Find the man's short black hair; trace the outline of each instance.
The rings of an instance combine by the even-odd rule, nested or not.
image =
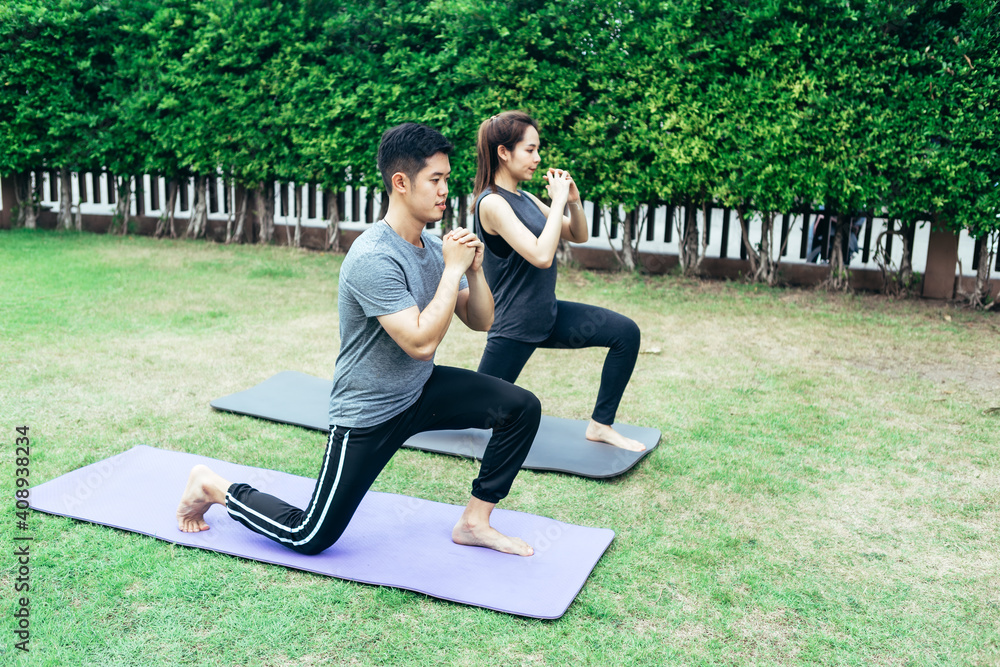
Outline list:
[[[386,130],[382,135],[378,151],[377,164],[387,192],[392,192],[391,178],[394,173],[402,172],[412,181],[420,170],[426,166],[427,159],[437,153],[451,154],[453,146],[441,133],[425,125],[414,123],[405,123]]]

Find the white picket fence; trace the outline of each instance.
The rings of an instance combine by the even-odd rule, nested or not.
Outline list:
[[[275,183],[275,226],[295,225],[295,198],[300,197],[303,202],[301,223],[303,227],[326,227],[324,193],[316,187],[291,183]],[[71,179],[71,201],[79,202],[79,213],[89,215],[112,215],[115,209],[113,187],[106,173],[73,173]],[[673,220],[668,220],[668,207],[660,206],[652,219],[652,235],[646,226],[641,230],[639,248],[643,252],[665,255],[678,255],[678,232],[675,221],[683,219],[683,207],[675,207]],[[739,258],[742,239],[735,211],[730,212],[726,247],[722,247],[725,210],[713,209],[710,213],[709,241],[705,256]],[[167,182],[165,178],[146,175],[142,177],[142,191],[131,195],[130,208],[133,215],[137,214],[140,196],[144,214],[155,217],[163,214],[167,201]],[[816,216],[811,214],[807,230],[802,213],[789,217],[787,247],[781,262],[800,264],[807,262],[801,255],[803,233],[807,235],[807,249]],[[366,218],[367,188],[361,186],[356,193],[348,186],[344,199],[346,205],[342,215],[341,230],[359,230],[367,228]],[[211,180],[209,219],[226,220],[232,215],[233,189],[220,178]],[[924,272],[930,229],[929,223],[920,223],[915,231],[912,254],[913,271]],[[606,211],[603,224],[582,247],[621,250],[621,230],[610,239]],[[41,172],[42,205],[55,209],[59,204],[60,181],[48,172]],[[964,231],[959,236],[959,253],[964,275],[971,276],[976,242]],[[182,219],[190,217],[195,195],[193,180],[189,180],[175,203],[175,218]],[[852,268],[877,269],[873,246],[866,259],[863,255],[864,238],[868,232],[862,227],[858,241],[859,249],[850,262]],[[452,201],[454,224],[471,227],[473,221],[467,211],[459,211],[457,198]],[[876,216],[864,224],[872,226],[870,237],[872,247],[880,233],[886,229],[887,220]],[[902,257],[902,238],[893,238],[891,253],[893,263],[898,265]],[[760,226],[757,222],[750,229],[751,241],[756,244],[760,239]],[[583,204],[588,218],[593,224],[595,207],[591,201]],[[379,210],[382,193],[380,188],[373,196],[374,217]],[[775,219],[775,245],[780,243],[781,215]],[[699,230],[704,228],[704,213],[699,208],[696,213]],[[665,229],[668,224],[673,227],[669,240]],[[440,234],[440,225],[435,225],[430,231]],[[617,220],[624,219],[623,211],[618,209]],[[994,266],[991,275],[1000,275]]]

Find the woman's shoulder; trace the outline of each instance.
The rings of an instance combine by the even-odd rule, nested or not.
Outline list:
[[[477,199],[477,206],[481,211],[484,210],[490,212],[501,210],[509,210],[513,208],[501,192],[494,192],[488,188],[481,193]]]
[[[507,200],[512,196],[516,197],[516,194],[508,191],[498,186],[488,186],[477,196],[477,202],[488,198],[496,200]]]
[[[537,207],[541,209],[543,203],[533,194],[527,191],[519,189],[518,191],[521,196],[529,199]]]

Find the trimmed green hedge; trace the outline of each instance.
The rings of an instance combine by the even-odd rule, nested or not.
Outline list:
[[[812,0],[646,1],[422,0],[268,2],[261,0],[7,0],[0,10],[0,174],[38,169],[107,170],[120,174],[156,173],[172,178],[222,172],[248,187],[270,179],[312,182],[335,192],[354,182],[377,187],[374,159],[379,135],[387,126],[411,119],[441,128],[458,148],[452,185],[457,196],[472,189],[475,130],[482,119],[506,108],[524,108],[540,120],[545,161],[573,170],[589,198],[634,207],[650,201],[714,200],[764,211],[787,211],[806,201],[844,212],[877,209],[907,220],[926,213],[979,237],[998,228],[1000,165],[1000,6],[997,1],[935,2]]]

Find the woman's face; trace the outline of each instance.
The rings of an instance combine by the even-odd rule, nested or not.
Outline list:
[[[513,151],[507,152],[507,159],[504,163],[511,174],[517,181],[527,181],[531,179],[540,162],[539,137],[537,130],[529,125],[520,141],[515,144]]]

